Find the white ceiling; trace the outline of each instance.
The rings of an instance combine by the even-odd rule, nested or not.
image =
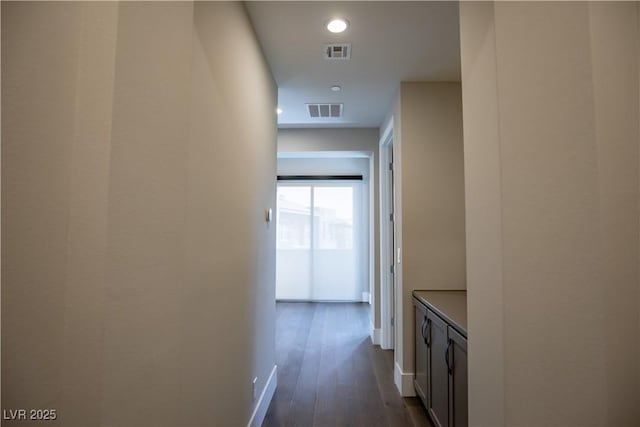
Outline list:
[[[278,86],[278,103],[283,112],[278,118],[279,127],[378,127],[388,112],[401,81],[460,81],[458,2],[381,2],[375,1],[335,2],[287,1],[283,2],[259,1],[247,3],[247,9]],[[343,117],[339,119],[313,119],[308,116],[306,103],[344,103]],[[324,43],[349,42],[353,45],[351,60],[328,60],[323,57]],[[330,17],[345,17],[351,24],[342,34],[332,34],[326,30],[325,23]],[[331,85],[340,85],[343,91],[335,93],[330,90]]]

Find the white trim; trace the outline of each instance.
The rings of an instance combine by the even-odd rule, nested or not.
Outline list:
[[[394,124],[393,116],[391,116],[387,125],[382,133],[380,140],[381,142],[384,141],[388,140],[391,135],[392,137],[392,135]]]
[[[367,292],[362,292],[361,302],[371,304],[371,295],[369,291],[365,291]]]
[[[373,324],[370,323],[370,337],[373,344],[374,345],[380,345],[380,341],[381,331],[380,329],[376,329]]]
[[[398,390],[403,397],[412,397],[417,396],[413,385],[414,373],[412,372],[402,372],[401,368],[396,361],[394,372],[394,382]]]
[[[376,224],[376,210],[377,206],[376,201],[376,184],[375,180],[379,178],[375,175],[375,167],[374,160],[375,156],[373,152],[370,152],[369,161],[369,196],[369,219],[368,224],[369,228],[368,232],[369,252],[369,267],[368,271],[369,279],[369,296],[368,301],[373,315],[374,327],[375,325],[375,315],[379,308],[379,301],[377,301],[376,294],[379,294],[379,289],[376,289]]]
[[[274,366],[262,392],[247,426],[250,427],[260,427],[264,420],[277,386],[277,365]]]
[[[390,260],[393,255],[392,251],[390,250],[392,243],[389,238],[391,233],[388,215],[392,211],[393,201],[389,196],[391,192],[390,185],[390,174],[388,165],[390,162],[390,150],[392,149],[393,137],[393,117],[391,117],[388,124],[383,132],[379,143],[380,163],[379,167],[380,173],[379,181],[380,195],[380,222],[379,226],[380,240],[380,297],[381,327],[381,347],[384,349],[394,349],[394,329],[391,325],[391,319],[393,311],[392,305],[394,300],[393,290],[394,286],[390,279],[390,269],[391,265]]]

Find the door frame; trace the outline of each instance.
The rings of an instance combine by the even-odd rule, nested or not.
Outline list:
[[[392,172],[389,167],[392,158],[393,142],[393,117],[382,133],[379,144],[380,162],[379,166],[380,210],[379,216],[380,220],[380,288],[381,329],[380,346],[384,349],[395,349],[395,328],[392,324],[392,318],[394,314],[394,288],[395,274],[391,274],[391,261],[394,257],[393,242],[391,241],[392,223],[389,219],[389,214],[394,211],[394,203],[392,194],[391,181]]]

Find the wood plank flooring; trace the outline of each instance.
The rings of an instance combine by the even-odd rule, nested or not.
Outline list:
[[[423,406],[417,398],[401,398],[393,382],[393,352],[382,350],[377,346],[372,345],[369,335],[369,305],[356,303],[277,303],[276,357],[278,368],[278,386],[263,423],[263,427],[290,426],[320,427],[341,426],[431,426]]]

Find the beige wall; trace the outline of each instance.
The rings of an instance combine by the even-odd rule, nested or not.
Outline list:
[[[2,408],[57,408],[58,420],[47,425],[82,426],[97,425],[246,425],[252,413],[251,379],[258,377],[258,394],[263,388],[275,362],[274,347],[274,229],[264,223],[264,209],[275,204],[275,86],[242,6],[237,3],[2,3],[2,267],[2,321],[3,325]]]
[[[461,89],[459,83],[437,82],[402,82],[397,103],[393,106],[395,179],[396,211],[401,220],[396,222],[396,246],[401,249],[401,263],[396,279],[402,297],[396,310],[402,310],[402,319],[396,319],[397,329],[396,342],[396,362],[405,375],[412,375],[414,367],[414,344],[412,291],[418,289],[466,289],[464,190]]]
[[[376,329],[380,328],[380,305],[379,246],[380,242],[378,222],[379,212],[379,169],[378,128],[372,128],[289,128],[278,130],[278,152],[297,152],[350,151],[371,152],[373,156],[373,177],[370,177],[370,183],[373,183],[373,199],[374,215],[373,219],[374,231],[374,275],[373,279],[374,287],[372,318],[372,323]]]
[[[500,143],[499,139],[495,50],[495,30],[493,20],[493,6],[489,3],[462,3],[460,10],[463,109],[466,217],[468,339],[469,401],[469,418],[471,425],[491,427],[505,425],[504,410],[504,311],[502,253],[502,207],[500,153]]]
[[[640,38],[637,3],[465,3],[461,5],[462,86],[463,90],[467,221],[470,424],[477,425],[631,426],[640,424],[637,400],[640,391],[639,370],[638,182],[639,100],[638,42]]]
[[[316,151],[320,152],[325,151],[368,151],[377,153],[378,147],[378,128],[284,128],[278,130],[278,152]]]

